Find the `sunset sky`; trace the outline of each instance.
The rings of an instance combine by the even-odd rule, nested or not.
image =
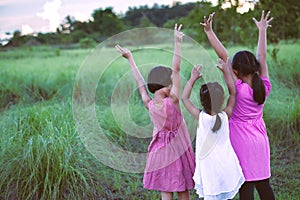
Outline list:
[[[117,14],[125,14],[129,7],[145,5],[151,7],[156,3],[159,5],[172,5],[173,0],[102,0],[0,0],[0,38],[2,39],[10,36],[5,33],[12,33],[17,30],[21,31],[21,34],[28,34],[42,32],[54,32],[56,29],[63,21],[67,15],[69,15],[80,21],[86,21],[91,18],[93,11],[99,8],[113,7],[113,11]],[[197,2],[197,0],[179,0],[183,3],[192,2]],[[210,0],[215,4],[218,0]]]

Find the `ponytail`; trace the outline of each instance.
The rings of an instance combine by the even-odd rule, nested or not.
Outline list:
[[[258,72],[255,72],[253,76],[252,81],[253,95],[254,99],[258,104],[259,105],[263,104],[265,101],[265,97],[266,93],[265,88],[263,82],[260,77],[259,78]]]
[[[220,119],[219,112],[216,116],[216,120],[214,125],[212,129],[213,132],[215,132],[220,129],[221,125],[222,121],[221,123],[221,117]]]
[[[200,89],[200,100],[205,112],[209,114],[212,114],[212,112],[217,113],[215,123],[212,129],[213,133],[220,129],[222,123],[219,114],[221,112],[223,103],[224,101],[224,91],[222,87],[219,83],[215,82],[208,82],[207,84],[203,84]]]
[[[258,72],[261,66],[260,65],[254,54],[248,51],[238,51],[234,56],[232,60],[232,65],[233,69],[237,70],[240,75],[242,76],[246,76],[252,74],[253,74],[252,83],[253,95],[254,101],[258,103],[258,105],[264,104],[266,96],[265,98],[266,93],[265,88],[263,82],[259,76]]]

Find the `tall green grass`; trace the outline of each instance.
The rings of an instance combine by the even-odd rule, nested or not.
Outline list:
[[[72,95],[75,77],[80,66],[90,51],[86,50],[63,50],[47,47],[18,49],[0,52],[1,61],[0,66],[0,138],[0,199],[160,199],[159,192],[144,190],[142,183],[143,174],[126,173],[109,168],[98,161],[85,147],[81,141],[75,126],[72,114]],[[300,61],[298,56],[300,52],[299,44],[281,43],[275,46],[269,45],[268,60],[269,69],[273,89],[265,105],[264,116],[270,140],[271,154],[272,183],[277,199],[299,199],[300,137],[300,100],[299,83]],[[132,130],[138,133],[140,127],[150,127],[149,131],[151,136],[151,123],[147,111],[141,102],[138,92],[134,90],[128,101],[128,107],[124,108],[118,101],[113,101],[120,116],[125,116],[129,113],[130,119],[133,123],[128,127],[124,128],[123,124],[118,122],[111,104],[116,82],[129,67],[126,62],[121,61],[124,69],[119,70],[118,65],[112,66],[106,71],[96,91],[96,108],[99,125],[103,128],[107,137],[115,144],[129,151],[136,152],[146,152],[151,138],[137,138],[127,134],[128,130]],[[184,116],[193,140],[195,132],[196,123],[183,107]],[[132,79],[125,78],[120,91],[125,96],[135,84]],[[188,78],[191,68],[190,64],[184,62],[183,76]],[[234,47],[229,49],[230,55],[245,47]],[[209,50],[212,59],[217,60],[213,51]],[[188,53],[195,56],[199,55],[191,49]],[[196,199],[197,195],[192,191],[192,199]],[[147,74],[146,69],[142,74]]]
[[[0,163],[1,169],[1,179],[0,184],[1,192],[1,197],[7,199],[62,199],[66,197],[74,200],[79,195],[83,197],[89,197],[90,194],[86,192],[92,184],[98,183],[93,180],[91,169],[86,168],[86,163],[89,162],[88,155],[78,137],[72,121],[72,117],[69,108],[70,105],[61,104],[37,103],[39,104],[23,108],[14,107],[9,111],[4,112],[1,118],[1,159]]]

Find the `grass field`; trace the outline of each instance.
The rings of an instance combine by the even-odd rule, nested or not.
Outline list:
[[[91,54],[92,50],[84,49],[64,50],[52,47],[29,47],[0,52],[0,138],[0,199],[160,199],[160,193],[143,189],[142,180],[143,174],[119,171],[98,161],[80,137],[79,130],[73,115],[74,97],[76,101],[76,76],[87,56]],[[288,200],[295,200],[300,199],[300,64],[300,42],[283,42],[277,45],[270,45],[268,53],[268,63],[273,90],[265,106],[264,117],[268,130],[271,149],[271,166],[272,174],[271,183],[277,199]],[[104,70],[97,86],[94,98],[89,99],[95,106],[97,121],[106,137],[110,140],[112,144],[118,145],[127,151],[145,153],[151,136],[151,125],[147,111],[143,107],[127,64],[121,57]],[[183,108],[185,118],[189,127],[191,138],[195,133],[195,123]],[[183,61],[182,65],[188,67],[182,70],[183,77],[188,78],[191,67],[190,63]],[[150,56],[141,54],[137,59],[137,63],[150,59],[158,53],[154,52]],[[149,132],[143,134],[143,138],[136,137],[141,127]],[[207,51],[213,61],[217,59],[210,47]],[[236,50],[244,47],[233,47],[228,49],[231,57]],[[128,108],[123,108],[122,98],[128,98]],[[192,199],[197,199],[196,191],[191,191]],[[148,65],[141,69],[143,74],[147,74]],[[197,53],[190,50],[189,55],[197,57]],[[91,123],[87,117],[83,123]],[[115,50],[109,48],[107,52]],[[126,94],[133,90],[131,95]]]

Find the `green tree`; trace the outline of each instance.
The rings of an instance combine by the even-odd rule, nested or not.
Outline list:
[[[272,29],[273,35],[271,35],[273,41],[277,41],[280,39],[294,39],[299,37],[299,23],[297,23],[297,19],[299,19],[300,15],[300,1],[292,0],[260,0],[259,4],[257,5],[257,9],[262,10],[270,10],[271,14],[274,19],[271,23],[274,28]]]
[[[23,42],[22,35],[21,37],[21,32],[19,30],[15,30],[17,31],[14,31],[13,36],[10,40],[8,44],[8,46],[15,46],[13,47],[21,46]]]
[[[70,33],[74,30],[74,26],[76,22],[75,18],[70,16],[69,14],[68,16],[66,16],[63,22],[60,26],[59,31],[61,33]]]
[[[96,46],[96,42],[91,38],[87,37],[80,39],[79,43],[81,48],[92,48]]]
[[[92,15],[93,19],[94,20],[90,22],[90,27],[92,31],[97,33],[99,34],[98,41],[99,39],[101,40],[105,38],[106,37],[113,35],[122,31],[123,29],[123,23],[119,17],[113,12],[112,8],[109,7],[104,10],[100,9],[95,10]]]
[[[140,23],[139,27],[151,27],[156,26],[145,16],[140,19]]]

